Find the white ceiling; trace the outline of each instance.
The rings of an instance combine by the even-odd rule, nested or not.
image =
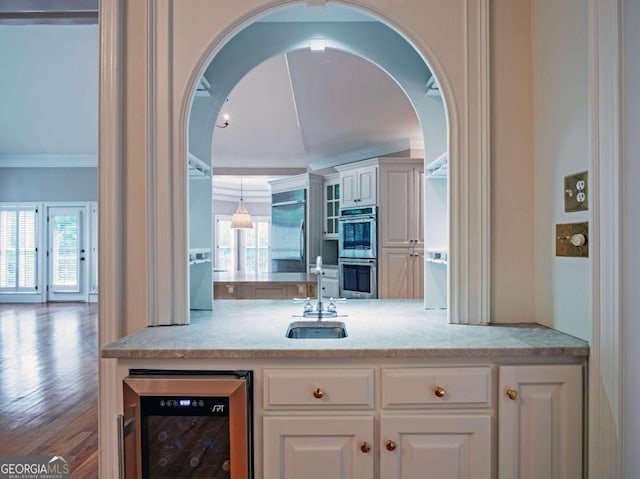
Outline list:
[[[306,49],[275,57],[261,64],[244,77],[231,92],[222,113],[230,114],[230,126],[224,129],[215,128],[212,148],[213,168],[243,168],[306,167],[315,170],[334,165],[408,149],[410,145],[422,145],[422,134],[416,114],[406,96],[394,81],[384,71],[362,58],[334,49],[316,53]]]

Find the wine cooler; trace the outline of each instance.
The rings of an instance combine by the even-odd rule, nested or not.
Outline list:
[[[124,413],[120,420],[121,477],[125,479],[197,479],[201,478],[218,479],[252,479],[252,371],[167,371],[131,370],[123,385]]]

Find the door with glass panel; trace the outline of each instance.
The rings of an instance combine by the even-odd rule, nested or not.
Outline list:
[[[88,232],[85,223],[87,216],[87,207],[48,207],[48,248],[47,252],[48,264],[48,277],[47,300],[52,301],[87,301],[87,274],[89,254],[87,236]]]

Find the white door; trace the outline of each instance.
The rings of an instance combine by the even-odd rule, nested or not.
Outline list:
[[[546,366],[504,366],[500,368],[499,422],[499,479],[582,479],[582,367],[578,365],[550,365]]]
[[[47,211],[48,239],[47,257],[48,261],[48,276],[47,301],[87,301],[87,289],[88,267],[90,255],[88,249],[88,229],[85,224],[87,216],[87,207],[49,207]]]
[[[383,415],[381,419],[380,473],[380,479],[422,479],[427,478],[450,479],[492,479],[492,449],[491,418],[490,414],[442,415],[402,416]]]
[[[373,479],[373,416],[353,417],[332,417],[328,416],[304,417],[279,416],[279,417],[264,417],[264,477],[278,479]]]

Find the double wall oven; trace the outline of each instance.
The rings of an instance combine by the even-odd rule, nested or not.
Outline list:
[[[340,279],[340,297],[366,299],[377,298],[377,223],[376,206],[359,208],[343,209],[340,213],[338,228],[339,238],[338,242]]]

